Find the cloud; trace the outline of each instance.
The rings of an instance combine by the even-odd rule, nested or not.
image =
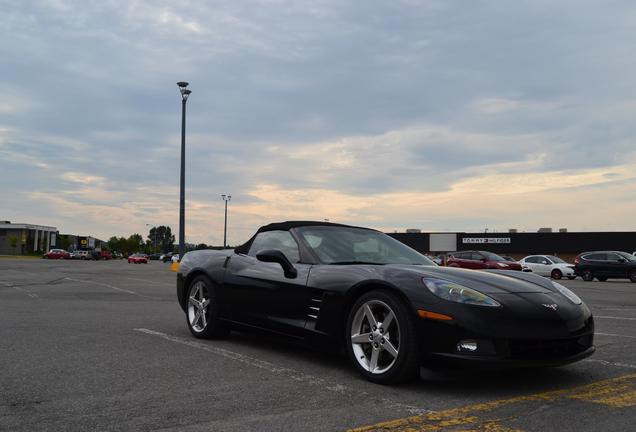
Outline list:
[[[393,230],[409,227],[458,230],[562,224],[573,229],[624,229],[627,216],[636,212],[631,173],[636,156],[636,91],[632,37],[636,5],[622,0],[609,7],[570,1],[549,4],[530,1],[469,4],[437,1],[368,2],[312,1],[181,2],[140,0],[96,2],[53,0],[12,2],[0,17],[0,54],[3,59],[0,84],[0,164],[3,219],[56,225],[63,231],[106,236],[144,231],[146,223],[177,225],[181,102],[175,82],[187,79],[193,92],[187,104],[187,168],[188,236],[194,241],[221,242],[223,215],[222,193],[232,193],[230,239],[245,239],[258,224],[290,218],[323,218]]]

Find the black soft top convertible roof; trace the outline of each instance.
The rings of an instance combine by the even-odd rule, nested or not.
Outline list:
[[[235,253],[247,254],[252,243],[256,235],[261,232],[270,231],[287,231],[293,228],[309,226],[325,226],[340,227],[364,229],[374,231],[373,229],[368,228],[320,221],[287,221],[272,223],[260,227],[254,235],[245,243],[235,248]]]

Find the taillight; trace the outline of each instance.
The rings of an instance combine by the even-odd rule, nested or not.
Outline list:
[[[574,261],[575,264],[579,264],[580,262],[579,256],[577,256]]]

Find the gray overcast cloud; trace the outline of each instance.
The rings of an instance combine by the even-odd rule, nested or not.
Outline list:
[[[231,193],[229,243],[243,242],[259,224],[295,218],[324,219],[385,229],[468,230],[553,227],[574,230],[633,230],[636,211],[636,82],[636,3],[628,1],[393,1],[389,2],[301,1],[6,1],[0,1],[4,13],[0,17],[0,125],[1,219],[58,226],[62,233],[92,234],[101,238],[146,231],[145,223],[177,225],[181,103],[176,81],[189,80],[193,93],[187,105],[187,241],[219,244],[222,238],[223,208],[220,193]]]

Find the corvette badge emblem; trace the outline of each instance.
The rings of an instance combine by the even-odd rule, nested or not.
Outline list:
[[[558,307],[558,305],[556,304],[543,304],[541,305],[547,308],[549,308],[556,311]]]

